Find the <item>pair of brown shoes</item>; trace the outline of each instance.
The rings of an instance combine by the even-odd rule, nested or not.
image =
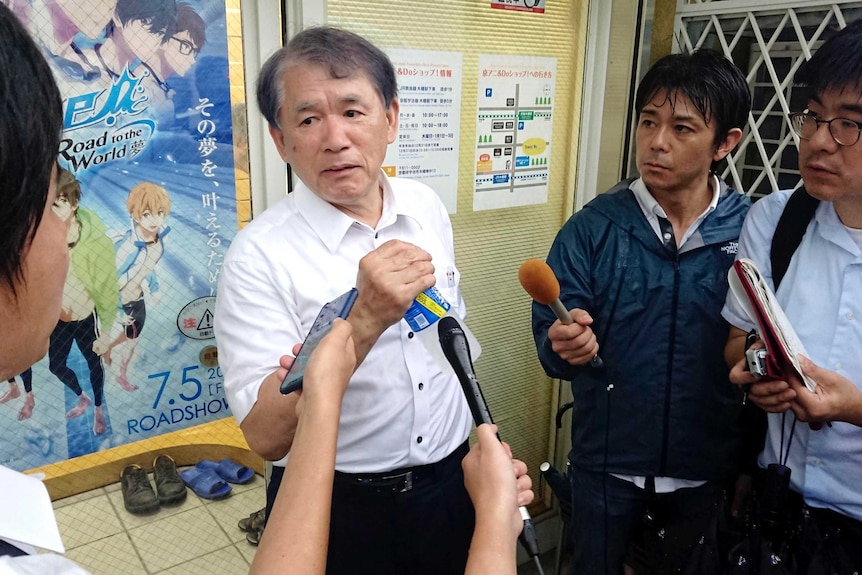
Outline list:
[[[186,487],[179,475],[174,461],[169,455],[158,455],[153,462],[153,477],[156,487],[154,492],[147,475],[147,471],[137,464],[132,464],[125,467],[120,474],[121,489],[125,508],[132,514],[145,514],[155,512],[162,505],[173,505],[181,503],[186,497]]]
[[[262,535],[266,521],[266,508],[263,508],[238,521],[238,526],[239,529],[247,533],[246,539],[250,544],[257,546]]]

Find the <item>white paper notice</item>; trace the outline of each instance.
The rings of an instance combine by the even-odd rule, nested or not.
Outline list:
[[[543,203],[547,202],[553,120],[553,105],[556,69],[556,58],[503,55],[480,55],[478,71],[477,118],[473,209],[477,211]]]
[[[456,212],[457,203],[462,75],[462,53],[385,48],[395,68],[399,89],[400,114],[397,140],[388,147],[383,166],[386,175],[413,179],[424,183],[436,191],[450,214]]]
[[[0,465],[0,537],[17,546],[33,546],[60,553],[65,551],[56,521],[50,497],[46,488],[40,479],[23,474]]]

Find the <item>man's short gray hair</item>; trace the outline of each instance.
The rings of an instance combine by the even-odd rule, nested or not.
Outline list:
[[[387,55],[368,41],[357,34],[336,27],[322,26],[307,29],[294,36],[289,43],[269,57],[263,66],[257,84],[257,97],[259,108],[271,127],[280,128],[279,115],[284,97],[285,72],[290,65],[301,63],[318,65],[327,69],[331,77],[336,79],[347,78],[358,72],[366,74],[374,85],[386,109],[397,96],[397,82],[394,69]]]

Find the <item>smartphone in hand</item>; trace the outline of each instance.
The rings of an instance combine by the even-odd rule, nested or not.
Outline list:
[[[356,288],[352,289],[324,305],[314,322],[287,374],[279,387],[282,394],[288,394],[301,388],[305,368],[312,353],[324,337],[329,333],[334,319],[339,318],[346,319],[350,312],[358,294]]]

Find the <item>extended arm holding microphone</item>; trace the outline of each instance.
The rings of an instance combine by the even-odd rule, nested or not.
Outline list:
[[[592,322],[592,318],[584,311],[576,321],[560,300],[560,285],[553,271],[546,262],[536,259],[524,261],[519,270],[519,280],[522,286],[535,301],[541,304],[548,305],[563,325],[571,325],[575,323],[587,328]],[[595,368],[603,367],[603,362],[596,351],[589,361],[589,365]]]
[[[476,426],[494,423],[474,371],[468,343],[464,332],[457,320],[447,316],[440,320],[438,326],[438,335],[442,349],[447,360],[452,367],[460,383]],[[519,509],[523,522],[523,527],[519,539],[526,552],[532,557],[538,568],[540,573],[543,573],[538,557],[539,551],[535,530],[528,512],[522,505]]]

